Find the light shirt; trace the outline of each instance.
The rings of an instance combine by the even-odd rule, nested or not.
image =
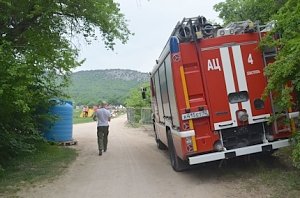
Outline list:
[[[97,126],[109,126],[108,122],[110,117],[111,117],[110,111],[108,111],[108,110],[104,108],[101,108],[96,111],[96,115],[98,122]]]

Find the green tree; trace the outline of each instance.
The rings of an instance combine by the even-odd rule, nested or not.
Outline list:
[[[268,35],[263,41],[262,46],[265,47],[275,47],[279,49],[274,63],[270,64],[266,67],[265,72],[268,78],[268,84],[266,92],[273,91],[277,93],[276,102],[281,109],[286,110],[287,107],[294,108],[296,105],[299,109],[300,77],[300,25],[299,21],[300,17],[300,2],[297,0],[288,0],[287,2],[279,11],[273,18],[276,22],[276,26]],[[292,154],[295,165],[300,168],[300,137],[298,132],[298,137],[295,138],[296,144]],[[293,92],[298,93],[298,101],[292,102],[291,93]],[[280,33],[280,38],[276,40],[273,39],[273,35],[276,33]]]
[[[125,106],[130,109],[127,109],[127,111],[135,112],[134,113],[134,122],[140,122],[141,118],[141,109],[146,107],[150,107],[151,102],[150,97],[150,90],[149,83],[144,83],[142,86],[131,90],[129,97],[125,100]],[[146,90],[145,91],[145,97],[142,96],[142,89]],[[131,109],[132,107],[134,109]],[[131,114],[130,112],[129,114]]]
[[[269,22],[271,17],[284,5],[287,0],[226,0],[225,2],[221,2],[215,5],[214,8],[218,13],[219,11],[219,17],[223,20],[225,24],[236,21],[243,21],[249,19],[253,21],[259,20],[262,24]]]
[[[78,67],[81,63],[76,60],[78,51],[70,41],[73,36],[82,34],[87,41],[98,37],[95,33],[98,28],[105,47],[112,50],[115,44],[115,40],[119,40],[124,44],[132,33],[127,28],[125,17],[120,12],[119,5],[112,0],[87,0],[83,1],[79,0],[0,0],[0,105],[1,109],[0,120],[0,165],[2,160],[14,155],[23,150],[32,150],[34,147],[34,142],[39,136],[39,132],[42,126],[44,115],[47,109],[49,99],[55,97],[66,97],[63,87],[68,85],[70,72],[72,68]]]
[[[137,108],[150,107],[151,101],[150,93],[150,89],[149,84],[146,83],[142,85],[143,86],[131,90],[130,95],[125,101],[126,108],[127,107],[132,107]],[[142,88],[146,88],[145,96],[145,100],[142,96]]]
[[[268,78],[268,90],[266,91],[271,91],[275,90],[278,95],[278,104],[284,108],[292,106],[291,101],[290,93],[294,88],[298,93],[300,90],[300,56],[299,58],[300,50],[300,27],[299,23],[300,11],[300,2],[296,0],[289,0],[279,11],[273,18],[277,22],[275,27],[262,42],[262,47],[274,47],[278,49],[278,53],[276,57],[276,61],[268,66],[265,71]],[[273,35],[276,33],[280,33],[280,39],[273,40]],[[293,88],[286,86],[284,86],[291,82],[293,83]]]

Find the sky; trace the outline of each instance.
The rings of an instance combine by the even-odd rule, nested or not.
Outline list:
[[[121,11],[125,16],[129,30],[135,34],[130,37],[126,44],[117,43],[114,50],[115,51],[107,50],[101,40],[98,41],[94,41],[89,45],[79,39],[78,45],[80,50],[79,56],[79,60],[86,59],[82,66],[75,69],[74,71],[106,69],[127,69],[136,70],[142,72],[151,72],[155,64],[155,61],[159,56],[176,24],[184,18],[203,16],[212,21],[218,22],[222,22],[218,17],[218,13],[213,10],[213,5],[214,5],[225,0],[115,0],[115,2],[119,3]]]

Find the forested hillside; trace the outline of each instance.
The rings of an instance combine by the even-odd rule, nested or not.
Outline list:
[[[92,105],[98,103],[99,100],[104,100],[110,103],[115,104],[123,104],[131,89],[135,88],[146,82],[149,82],[149,74],[131,70],[113,69],[108,69],[106,70],[99,70],[81,71],[73,73],[71,77],[72,82],[69,88],[69,92],[76,105],[77,104],[87,104]]]

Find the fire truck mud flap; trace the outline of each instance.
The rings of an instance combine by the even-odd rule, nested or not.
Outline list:
[[[241,148],[233,149],[225,151],[199,155],[197,156],[189,157],[189,164],[191,165],[203,163],[213,161],[224,159],[227,159],[233,157],[240,156],[257,153],[266,151],[270,151],[276,149],[288,146],[290,145],[288,138],[284,140],[281,140],[250,146],[245,147]]]

